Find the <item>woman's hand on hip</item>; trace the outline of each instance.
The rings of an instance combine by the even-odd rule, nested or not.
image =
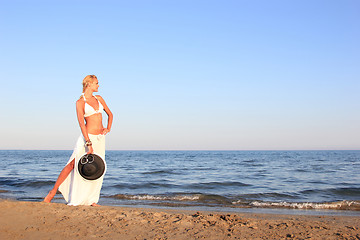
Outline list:
[[[106,128],[103,128],[102,133],[102,135],[105,135],[110,132],[110,130]]]

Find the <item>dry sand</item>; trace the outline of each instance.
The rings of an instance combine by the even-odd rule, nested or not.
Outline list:
[[[104,206],[98,207],[79,206],[75,207],[57,203],[24,202],[16,201],[0,200],[0,239],[114,239],[360,239],[360,218],[345,216],[311,216],[260,214],[240,213],[234,214],[173,210],[130,208]]]

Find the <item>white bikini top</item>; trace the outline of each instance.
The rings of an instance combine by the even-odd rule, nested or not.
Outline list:
[[[101,114],[104,109],[102,104],[100,102],[96,97],[97,96],[93,96],[97,99],[99,105],[99,109],[97,110],[94,109],[91,105],[86,102],[86,97],[85,99],[84,92],[82,95],[85,102],[85,112],[84,117],[88,117],[94,114],[100,113]]]

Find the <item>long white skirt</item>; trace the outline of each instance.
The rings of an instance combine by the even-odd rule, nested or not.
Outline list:
[[[74,168],[64,182],[60,185],[59,190],[62,194],[67,203],[74,206],[79,205],[90,205],[94,203],[98,203],[100,195],[100,191],[102,186],[104,176],[106,172],[105,151],[105,135],[96,135],[88,134],[93,146],[94,153],[100,156],[104,160],[105,164],[105,171],[102,177],[98,179],[94,180],[86,180],[79,174],[78,169],[78,164],[79,160],[87,151],[85,144],[85,140],[82,135],[78,139],[72,155],[71,156],[67,164],[69,164],[75,158],[75,163]]]

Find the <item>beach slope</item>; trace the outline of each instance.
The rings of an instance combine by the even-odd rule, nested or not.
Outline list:
[[[201,212],[191,211],[154,209],[130,208],[104,206],[98,207],[79,206],[75,207],[56,203],[49,204],[37,202],[28,202],[0,200],[0,239],[360,239],[360,218],[345,216],[309,216],[265,214]]]

